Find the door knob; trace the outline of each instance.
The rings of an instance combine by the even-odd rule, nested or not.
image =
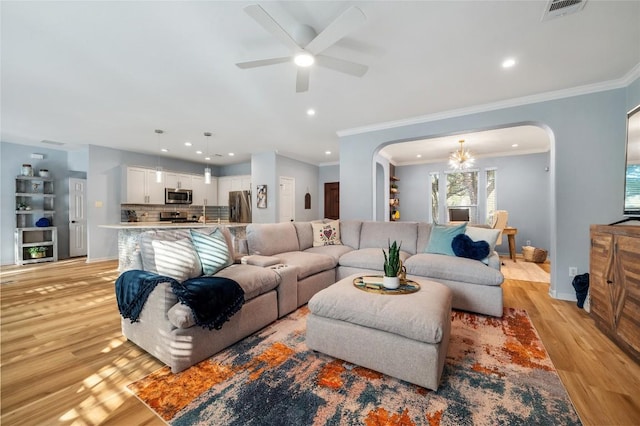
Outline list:
[[[72,220],[71,223],[76,223],[76,221],[74,220]]]

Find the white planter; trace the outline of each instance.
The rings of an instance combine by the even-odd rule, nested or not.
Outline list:
[[[383,279],[383,286],[388,289],[395,289],[399,288],[400,284],[400,280],[399,277],[390,277],[384,276]]]

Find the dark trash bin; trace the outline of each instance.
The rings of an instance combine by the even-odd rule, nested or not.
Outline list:
[[[583,308],[585,300],[587,296],[589,287],[589,273],[580,274],[575,276],[572,282],[572,286],[573,286],[576,292],[577,300],[577,305],[579,308]]]

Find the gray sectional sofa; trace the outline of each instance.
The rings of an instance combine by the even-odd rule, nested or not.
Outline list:
[[[503,306],[501,285],[503,281],[498,255],[494,251],[484,262],[457,257],[424,252],[429,241],[432,225],[427,223],[399,222],[339,221],[340,244],[314,246],[313,222],[300,222],[248,225],[246,233],[248,252],[241,260],[219,271],[214,275],[234,279],[245,291],[245,304],[220,330],[210,330],[196,326],[190,309],[179,302],[168,283],[159,283],[149,296],[136,323],[122,318],[122,329],[124,336],[169,366],[175,374],[251,334],[308,302],[313,295],[343,278],[356,273],[382,275],[383,251],[389,240],[402,241],[401,259],[406,267],[408,278],[420,278],[439,282],[453,290],[453,308],[502,317]],[[139,241],[141,262],[146,271],[163,273],[152,251],[158,248],[158,242],[190,241],[189,229],[145,232]],[[227,229],[220,229],[232,254],[231,237]]]

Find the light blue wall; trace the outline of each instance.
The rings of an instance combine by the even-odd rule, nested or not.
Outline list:
[[[275,152],[265,152],[257,154],[253,154],[251,163],[252,177],[252,184],[254,188],[258,185],[267,185],[267,209],[258,209],[256,206],[256,191],[252,189],[252,223],[274,223],[278,221],[278,209],[277,205],[278,195],[277,187],[278,183],[277,174],[277,161]]]
[[[58,228],[58,253],[60,258],[65,258],[69,256],[68,221],[68,182],[69,174],[67,162],[67,153],[64,151],[33,146],[14,144],[0,141],[0,236],[1,258],[0,263],[4,265],[14,263],[14,234],[16,226],[15,177],[21,174],[21,167],[22,163],[31,164],[35,172],[40,169],[48,169],[54,181],[55,205],[55,214],[53,220],[54,225]],[[30,158],[31,153],[39,153],[44,154],[44,160],[39,160]]]
[[[309,221],[321,218],[317,213],[317,209],[313,209],[313,205],[319,197],[317,191],[318,183],[319,167],[314,165],[282,156],[276,156],[277,160],[277,172],[278,186],[280,177],[290,177],[295,179],[295,187],[294,204],[295,208],[294,217],[295,221]],[[304,197],[308,191],[311,195],[312,202],[311,209],[304,209]]]
[[[549,212],[551,237],[550,246],[553,256],[550,294],[559,299],[576,300],[568,272],[569,266],[576,266],[580,272],[587,272],[589,267],[589,225],[593,223],[610,223],[622,217],[623,177],[626,115],[629,94],[627,89],[616,89],[596,93],[506,108],[342,137],[340,141],[341,219],[371,219],[372,208],[365,209],[361,206],[373,206],[373,159],[376,152],[384,145],[395,142],[524,124],[537,124],[548,130],[551,139],[550,204]]]
[[[518,253],[528,239],[532,245],[549,250],[551,237],[550,224],[550,173],[544,169],[549,166],[550,153],[526,155],[476,159],[474,169],[480,170],[480,192],[483,193],[486,186],[484,175],[486,169],[495,167],[497,176],[496,188],[498,208],[509,212],[509,226],[517,227],[516,246]],[[399,179],[401,221],[430,221],[429,217],[431,206],[430,183],[430,172],[439,172],[442,191],[446,185],[445,171],[449,171],[447,162],[417,165],[396,166],[396,175]],[[486,213],[484,206],[486,196],[481,194],[479,210],[479,223],[485,223]],[[508,246],[505,237],[503,243],[497,250],[502,253],[508,253]],[[441,216],[445,213],[444,207],[441,202]]]
[[[248,175],[252,174],[251,166],[251,162],[245,162],[247,163],[242,163],[223,166],[217,167],[218,173],[216,174],[212,168],[215,176],[229,176]]]
[[[317,211],[317,218],[324,218],[324,183],[339,182],[340,176],[339,172],[340,168],[339,165],[327,165],[325,166],[320,166],[319,169],[318,184]],[[314,208],[313,203],[314,199],[312,196],[312,209]]]

